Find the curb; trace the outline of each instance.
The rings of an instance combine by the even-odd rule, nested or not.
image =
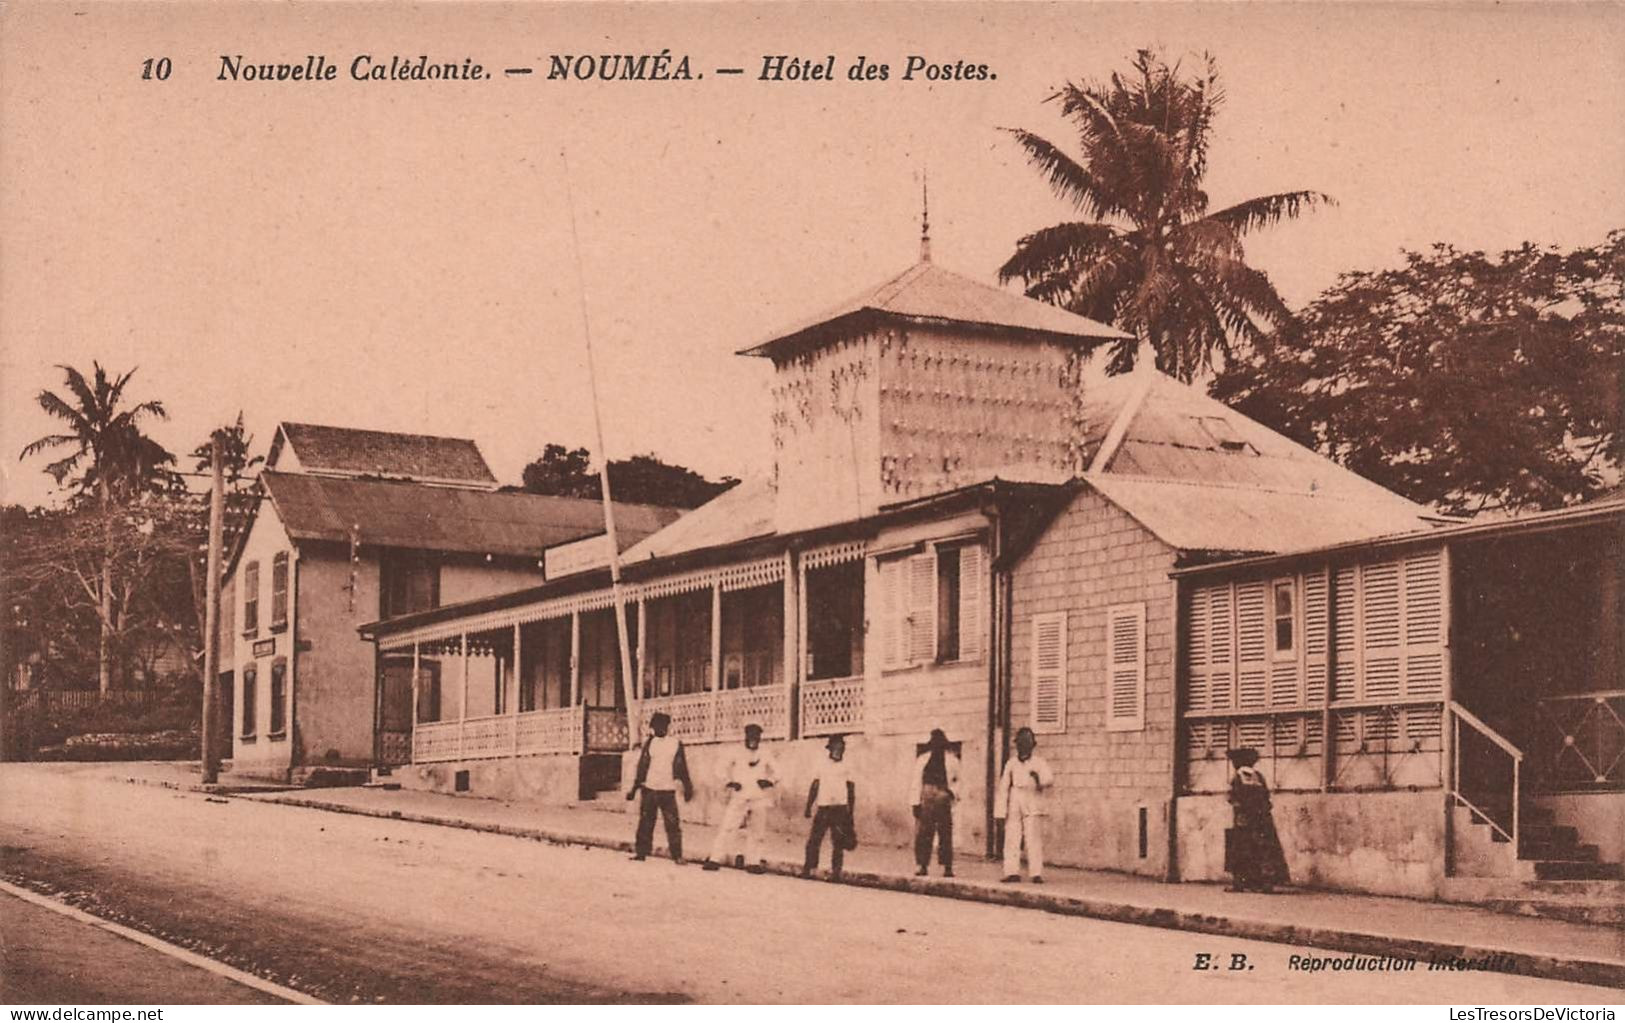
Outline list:
[[[300,790],[299,786],[290,786],[267,782],[247,782],[239,784],[223,783],[206,784],[201,782],[185,783],[152,778],[125,776],[117,780],[127,784],[166,789],[175,791],[227,796],[265,794]]]
[[[847,870],[838,882],[852,886],[1028,909],[1115,922],[1366,955],[1416,959],[1419,965],[1435,961],[1467,960],[1478,970],[1625,989],[1625,963],[1589,960],[1308,925],[1287,924],[1018,889],[991,888],[978,883]],[[633,842],[596,835],[478,822],[406,811],[387,811],[341,805],[293,796],[265,795],[253,800],[315,810],[454,828],[566,846],[580,846],[632,853]],[[800,864],[769,860],[765,873],[799,879]]]

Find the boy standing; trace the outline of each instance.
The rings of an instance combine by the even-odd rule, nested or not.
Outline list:
[[[1024,838],[1032,884],[1043,884],[1042,822],[1047,813],[1045,793],[1054,783],[1053,772],[1045,759],[1035,753],[1036,737],[1030,728],[1022,727],[1015,737],[1017,757],[1007,760],[996,791],[994,817],[1005,822],[1003,853],[1005,875],[1002,882],[1020,882],[1020,857]]]
[[[843,763],[845,747],[844,735],[837,734],[829,737],[826,743],[829,758],[822,763],[809,788],[804,816],[814,818],[806,848],[802,877],[810,877],[817,868],[825,834],[830,833],[832,850],[831,857],[832,879],[841,877],[845,850],[855,847],[855,786],[849,767]]]
[[[759,746],[763,729],[754,723],[744,727],[744,746],[726,763],[723,777],[725,788],[729,795],[710,855],[702,866],[707,871],[718,870],[727,857],[735,836],[743,824],[746,828],[746,857],[751,873],[763,873],[765,869],[765,849],[766,813],[772,802],[777,773],[773,759]]]
[[[693,801],[693,789],[686,762],[685,752],[680,740],[668,735],[670,717],[662,711],[651,716],[650,726],[653,733],[646,741],[637,767],[635,780],[627,795],[628,802],[642,791],[633,860],[644,861],[651,852],[656,812],[663,818],[671,858],[678,863],[683,863],[681,827],[676,798],[675,785],[681,782],[685,801]]]

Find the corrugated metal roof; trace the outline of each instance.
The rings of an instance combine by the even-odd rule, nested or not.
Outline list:
[[[1169,546],[1182,550],[1269,553],[1357,540],[1428,528],[1430,521],[1423,509],[1380,488],[1358,497],[1345,493],[1270,490],[1253,486],[1184,480],[1162,480],[1107,473],[1087,473],[1085,480]]]
[[[961,276],[929,262],[920,262],[892,279],[795,326],[743,350],[738,354],[771,356],[802,341],[816,327],[860,313],[867,313],[1022,330],[1060,338],[1100,340],[1129,337],[1115,328],[1045,303]]]
[[[628,549],[623,559],[626,564],[745,541],[777,532],[776,515],[776,492],[768,480],[758,479],[744,481]]]
[[[452,552],[538,556],[545,547],[603,532],[602,504],[596,500],[440,487],[404,481],[360,480],[266,471],[260,477],[289,536],[296,540],[350,541],[352,526],[358,526],[363,544]],[[683,514],[677,509],[616,503],[617,536],[623,548],[646,537]]]
[[[497,481],[474,441],[465,439],[287,422],[280,424],[278,443],[284,436],[305,471],[322,472],[466,483],[494,486]]]

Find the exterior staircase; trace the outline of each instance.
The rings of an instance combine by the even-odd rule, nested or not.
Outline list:
[[[1455,810],[1457,875],[1446,879],[1439,894],[1448,901],[1469,903],[1500,912],[1593,924],[1625,926],[1625,865],[1601,861],[1597,845],[1580,842],[1577,828],[1558,823],[1552,810],[1533,805],[1519,807],[1521,840],[1516,851],[1507,837],[1475,810],[1458,805]]]

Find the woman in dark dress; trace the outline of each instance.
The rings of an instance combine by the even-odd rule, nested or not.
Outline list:
[[[1258,753],[1255,749],[1242,748],[1229,751],[1229,759],[1236,768],[1228,797],[1233,809],[1233,826],[1227,834],[1225,866],[1233,878],[1229,891],[1256,890],[1269,893],[1275,884],[1288,884],[1289,877],[1282,847],[1272,818],[1270,793],[1262,775],[1256,768]]]

